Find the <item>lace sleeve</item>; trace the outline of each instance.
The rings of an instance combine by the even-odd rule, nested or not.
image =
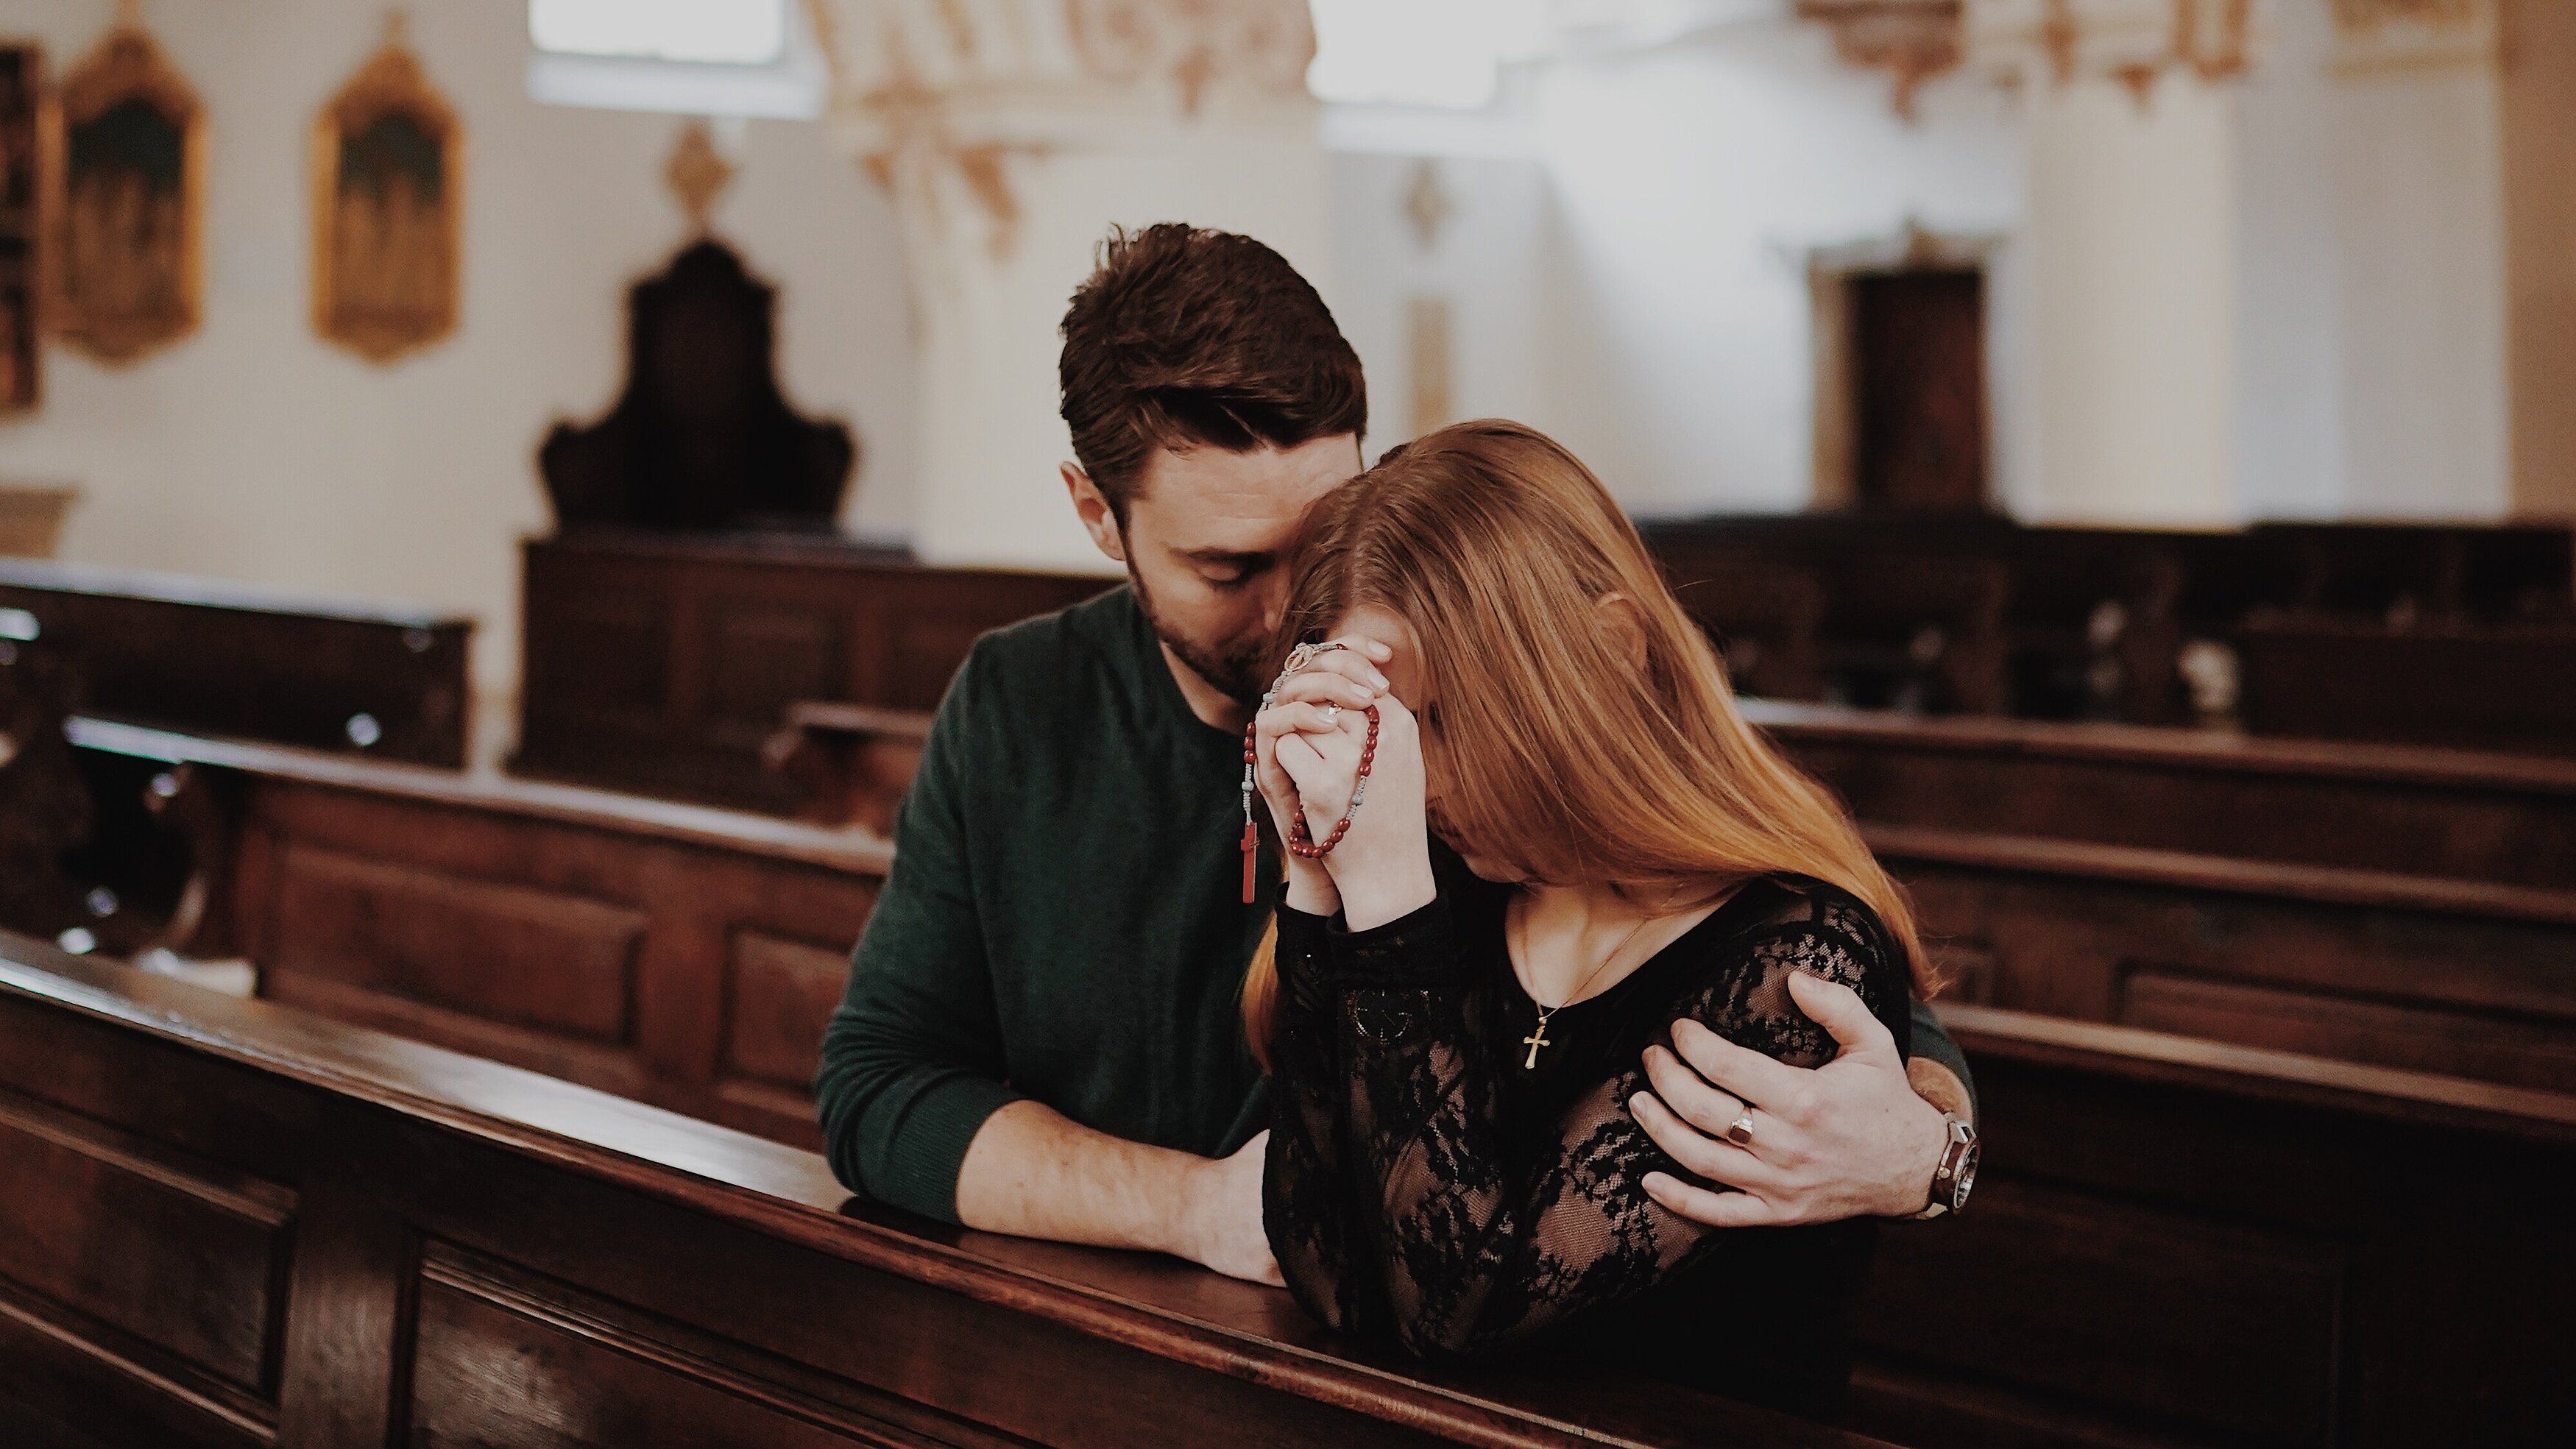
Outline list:
[[[1299,1050],[1281,1055],[1274,1095],[1280,1133],[1294,1120],[1327,1150],[1284,1154],[1274,1136],[1271,1234],[1283,1273],[1308,1305],[1332,1304],[1332,1327],[1383,1326],[1419,1356],[1459,1358],[1505,1345],[1592,1308],[1636,1295],[1685,1267],[1716,1232],[1664,1211],[1638,1185],[1649,1171],[1681,1172],[1632,1121],[1624,1102],[1646,1082],[1634,1058],[1550,1122],[1505,1122],[1502,1085],[1518,1059],[1471,1007],[1471,973],[1508,967],[1459,961],[1445,914],[1431,908],[1391,927],[1327,943]],[[1677,997],[1638,1004],[1662,1040],[1672,1019],[1687,1013],[1728,1039],[1797,1066],[1819,1066],[1836,1051],[1831,1037],[1795,1007],[1785,988],[1790,971],[1804,970],[1853,987],[1882,1019],[1903,1020],[1904,973],[1866,909],[1830,890],[1795,896],[1770,919],[1712,946]],[[1311,1171],[1339,1182],[1299,1180]]]
[[[1362,1308],[1354,1299],[1351,1275],[1344,1121],[1330,1086],[1339,1070],[1324,966],[1326,922],[1284,906],[1278,910],[1275,958],[1280,987],[1272,1043],[1272,1130],[1264,1165],[1264,1226],[1286,1282],[1307,1312],[1327,1327],[1341,1332],[1360,1332]]]

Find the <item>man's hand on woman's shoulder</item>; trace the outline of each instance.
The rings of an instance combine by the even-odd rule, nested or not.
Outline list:
[[[1660,1046],[1648,1048],[1645,1065],[1654,1090],[1631,1098],[1631,1112],[1653,1140],[1683,1168],[1740,1192],[1713,1192],[1657,1171],[1642,1183],[1658,1203],[1678,1214],[1714,1227],[1798,1225],[1863,1216],[1907,1217],[1925,1208],[1945,1139],[1944,1112],[1916,1092],[1890,1033],[1851,989],[1799,971],[1789,977],[1796,1005],[1840,1043],[1838,1056],[1818,1069],[1800,1069],[1726,1041],[1694,1020],[1676,1022],[1673,1039],[1679,1055]]]

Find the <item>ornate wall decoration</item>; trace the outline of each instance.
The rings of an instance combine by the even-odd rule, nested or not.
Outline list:
[[[41,401],[41,340],[39,330],[41,283],[41,158],[47,154],[50,111],[45,95],[42,51],[33,45],[0,46],[0,416],[33,410]]]
[[[684,124],[664,169],[664,180],[688,220],[692,236],[711,234],[714,205],[735,178],[736,168],[717,150],[710,127],[703,118],[693,118]]]
[[[998,261],[1010,256],[1022,212],[1012,177],[1018,167],[1061,152],[1130,144],[1141,127],[1209,118],[1312,120],[1303,77],[1315,47],[1309,14],[1303,0],[805,0],[806,12],[834,75],[833,117],[867,169],[904,207],[907,227],[943,236],[960,213],[982,217],[985,249]]]
[[[1967,0],[1965,33],[1969,63],[2011,85],[2039,78],[2060,87],[2084,78],[2111,79],[2128,87],[2141,105],[2147,104],[2157,80],[2172,72],[2214,82],[2234,78],[2249,69],[2255,45],[2254,0]]]
[[[2495,66],[2501,56],[2502,28],[2497,0],[2330,0],[2338,34],[2330,68],[2341,75],[2401,69]]]
[[[1797,13],[1801,19],[1822,22],[1831,28],[1838,56],[1847,64],[1887,71],[1893,79],[1893,105],[1900,117],[1914,120],[1917,94],[1925,82],[1958,68],[1964,57],[1964,0],[1798,0]]]
[[[1212,86],[1223,79],[1240,79],[1253,89],[1278,94],[1302,92],[1306,68],[1314,56],[1314,37],[1304,6],[1284,6],[1265,0],[1063,0],[1067,27],[1084,67],[1094,78],[1125,87],[1160,76],[1174,87],[1185,115],[1197,116]]]
[[[47,169],[58,192],[47,207],[54,238],[48,269],[47,327],[63,340],[106,362],[123,363],[192,332],[199,320],[205,154],[202,110],[193,90],[169,63],[128,2],[114,30],[62,80],[60,159]]]
[[[461,127],[450,104],[432,87],[405,41],[403,16],[398,10],[389,18],[385,41],[321,110],[311,140],[311,197],[313,232],[312,319],[316,334],[383,363],[444,338],[456,325],[460,285]]]

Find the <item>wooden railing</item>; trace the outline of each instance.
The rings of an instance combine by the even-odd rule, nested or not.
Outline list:
[[[0,557],[0,608],[19,608],[38,620],[44,640],[64,658],[77,707],[89,713],[202,734],[225,735],[451,768],[463,767],[471,750],[470,619],[451,614],[284,594],[211,580]]]
[[[951,1231],[851,1202],[815,1156],[572,1085],[263,1003],[242,1002],[0,937],[0,1326],[0,1430],[49,1421],[113,1446],[598,1445],[790,1446],[1473,1445],[1720,1445],[1858,1449],[1871,1441],[1665,1386],[1552,1374],[1543,1363],[1453,1375],[1350,1352],[1306,1322],[1284,1293],[1209,1276],[1176,1262]]]

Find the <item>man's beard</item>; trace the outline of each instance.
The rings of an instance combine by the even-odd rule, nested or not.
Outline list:
[[[1158,611],[1150,593],[1131,561],[1127,569],[1131,588],[1150,627],[1164,646],[1209,684],[1244,706],[1256,706],[1269,681],[1269,671],[1265,668],[1266,639],[1256,637],[1212,647],[1189,638],[1168,625]]]

